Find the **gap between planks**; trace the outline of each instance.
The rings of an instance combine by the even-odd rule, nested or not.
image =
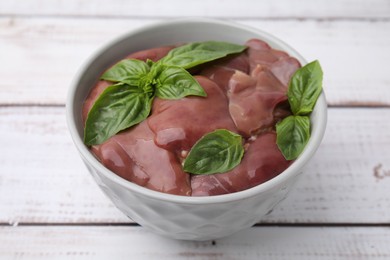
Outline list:
[[[334,109],[338,109],[363,108],[371,108],[375,109],[379,108],[379,109],[383,108],[385,109],[390,108],[390,104],[379,102],[345,102],[347,103],[334,104],[328,103],[328,108]],[[13,103],[9,104],[0,104],[0,109],[3,108],[13,108],[11,107],[20,108],[36,107],[49,108],[65,108],[65,104],[47,103],[43,104],[39,103]]]
[[[4,13],[0,14],[0,18],[16,18],[39,19],[50,19],[54,18],[59,19],[91,19],[127,20],[125,19],[132,20],[143,20],[147,21],[174,20],[186,17],[166,16],[155,16],[151,17],[147,16],[127,15],[90,15],[82,15],[50,14],[24,14]],[[306,21],[329,22],[346,21],[369,22],[390,22],[390,17],[366,17],[362,16],[356,17],[328,16],[329,17],[301,16],[289,16],[271,17],[273,16],[266,17],[244,16],[238,16],[234,18],[234,20],[247,21],[255,20],[260,21]],[[230,20],[233,18],[231,16],[205,16],[205,18],[225,20]]]
[[[74,0],[63,1],[59,0],[34,0],[26,2],[22,5],[12,2],[2,1],[0,4],[0,14],[17,15],[39,15],[85,17],[89,16],[106,18],[119,16],[124,17],[128,17],[149,18],[153,17],[174,18],[199,16],[206,17],[230,18],[265,17],[316,17],[320,18],[327,17],[360,18],[358,17],[373,18],[389,18],[389,5],[387,0],[372,0],[369,2],[362,0],[354,1],[352,5],[350,0],[332,1],[321,0],[317,1],[303,0],[293,4],[289,0],[271,1],[258,1],[254,0],[244,3],[233,0],[217,1],[189,1],[185,2],[176,0],[168,0],[164,1],[152,0],[137,1],[133,0],[124,1],[118,0],[113,0],[108,2],[103,0],[98,0],[91,3]]]
[[[137,223],[133,222],[124,222],[114,223],[106,222],[102,222],[78,223],[57,222],[47,223],[41,223],[26,222],[22,223],[0,223],[0,227],[36,227],[55,226],[62,227],[68,227],[66,226],[75,227],[130,227],[141,227],[141,225]],[[327,227],[331,228],[342,227],[390,227],[390,223],[385,222],[381,223],[345,223],[341,222],[335,223],[323,223],[317,222],[319,223],[257,223],[252,226],[252,228],[261,227],[293,227],[300,228],[309,227],[307,228],[316,227]]]

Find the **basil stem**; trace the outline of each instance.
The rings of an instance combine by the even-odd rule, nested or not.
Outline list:
[[[219,129],[204,136],[193,146],[184,162],[183,169],[187,172],[195,174],[210,174],[226,172],[234,168],[240,163],[244,153],[244,149],[242,143],[242,137],[239,135],[224,129]]]

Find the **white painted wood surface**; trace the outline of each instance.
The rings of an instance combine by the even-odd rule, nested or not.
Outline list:
[[[235,234],[227,238],[212,241],[198,242],[178,241],[164,238],[150,233],[138,227],[125,226],[105,227],[98,227],[94,226],[80,227],[58,226],[54,227],[0,227],[0,258],[7,259],[159,259],[222,259],[226,260],[239,259],[298,259],[302,260],[325,259],[337,260],[342,259],[364,260],[369,259],[390,259],[390,248],[388,244],[390,237],[389,228],[382,227],[366,228],[354,228],[344,227],[340,228],[306,227],[255,227]],[[19,238],[23,236],[30,238],[21,242]]]
[[[97,187],[84,166],[67,132],[63,107],[2,107],[0,111],[0,130],[2,153],[0,160],[0,223],[113,223],[130,222],[114,208]],[[265,218],[263,222],[283,223],[390,223],[390,199],[389,195],[390,181],[390,138],[390,109],[386,108],[360,109],[362,108],[342,109],[330,108],[329,119],[326,135],[320,148],[314,158],[306,168],[306,172],[298,182],[288,198],[277,207],[273,213]]]
[[[0,3],[0,259],[130,259],[390,259],[390,221],[390,77],[388,62],[390,58],[390,0],[293,1],[237,1],[233,0],[215,1],[144,0],[138,1],[27,0],[19,1],[5,0]],[[325,71],[324,87],[330,107],[328,129],[322,145],[291,193],[280,205],[257,226],[227,238],[211,242],[187,242],[170,240],[151,234],[122,215],[98,189],[79,158],[66,129],[64,104],[67,90],[75,73],[87,58],[108,41],[128,31],[159,21],[189,16],[198,16],[228,19],[267,31],[289,43],[309,60],[319,59]]]
[[[120,35],[147,24],[156,23],[162,19],[122,19],[38,18],[34,17],[28,18],[0,17],[0,57],[3,62],[0,67],[4,76],[0,82],[0,104],[64,104],[68,88],[75,74],[85,61],[102,46]],[[352,20],[341,21],[293,20],[255,20],[251,19],[236,21],[271,33],[287,42],[297,50],[308,60],[320,60],[325,72],[324,85],[329,105],[372,105],[383,105],[390,106],[390,73],[386,73],[390,56],[390,21]]]
[[[2,1],[0,4],[0,14],[13,15],[85,16],[118,17],[135,17],[139,18],[150,17],[162,17],[169,18],[173,17],[202,16],[229,18],[297,18],[301,19],[312,18],[325,18],[329,19],[346,18],[390,18],[390,3],[386,0],[372,0],[368,1],[362,0],[341,0],[337,1],[317,0],[302,0],[297,3],[292,3],[288,0],[269,1],[247,0],[238,1],[234,0],[206,0],[190,1],[168,0],[148,0],[144,1],[130,0],[125,1],[121,0],[113,0],[109,1],[101,0],[90,1],[70,0],[66,1],[56,0],[26,0],[21,4],[15,1]]]

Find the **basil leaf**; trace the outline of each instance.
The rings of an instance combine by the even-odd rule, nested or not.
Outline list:
[[[323,73],[320,65],[318,61],[314,61],[297,70],[290,80],[288,91],[288,98],[292,111],[294,115],[306,115],[312,112],[314,106],[320,94],[321,94],[322,86]]]
[[[239,53],[245,50],[247,47],[245,46],[223,42],[210,41],[206,42],[200,42],[187,44],[176,48],[171,50],[165,57],[159,61],[164,64],[169,65],[179,66],[186,69],[211,61],[224,57],[230,54]]]
[[[125,84],[118,84],[110,86],[102,93],[94,104],[89,113],[86,121],[84,141],[86,145],[94,145],[102,143],[112,136],[122,130],[137,124],[147,118],[151,110],[151,106],[153,97],[150,97],[148,93],[145,93],[137,87]]]
[[[190,95],[201,96],[205,97],[207,95],[204,90],[193,76],[183,68],[174,66],[166,66],[161,72],[157,78],[157,82],[155,93],[156,96],[165,99],[179,99]]]
[[[276,124],[277,140],[277,144],[279,148],[286,160],[293,160],[297,158],[303,150],[307,143],[310,137],[310,118],[307,116],[288,116],[281,121]]]
[[[198,82],[185,69],[235,53],[240,53],[247,47],[223,42],[205,42],[188,44],[171,50],[166,57],[155,63],[149,59],[145,62],[134,59],[125,59],[119,62],[106,71],[101,77],[101,79],[114,82],[119,84],[108,87],[96,101],[88,115],[84,131],[84,140],[85,144],[90,145],[100,144],[112,136],[120,131],[130,127],[146,119],[150,113],[154,96],[167,99],[178,99],[189,95],[208,96]]]
[[[224,129],[219,129],[204,136],[193,146],[186,159],[185,159],[183,167],[184,171],[195,174],[209,174],[226,172],[234,168],[240,163],[244,153],[242,142],[242,137],[239,135]]]
[[[137,86],[140,79],[146,76],[150,69],[149,65],[142,61],[134,59],[124,59],[113,66],[104,73],[101,77],[101,79],[110,81],[115,82],[121,82],[126,83],[130,85]]]

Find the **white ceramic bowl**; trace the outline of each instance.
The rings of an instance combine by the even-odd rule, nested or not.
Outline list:
[[[94,84],[101,73],[114,62],[133,52],[154,47],[182,42],[214,40],[224,41],[241,44],[252,38],[258,38],[264,40],[274,48],[281,49],[298,59],[303,64],[307,64],[299,53],[283,42],[271,35],[256,29],[225,21],[197,18],[192,19],[178,20],[160,23],[131,32],[112,42],[95,54],[79,73],[69,91],[66,107],[68,126],[74,142],[88,169],[102,190],[123,213],[142,226],[162,235],[176,239],[197,240],[204,240],[220,238],[226,236],[253,225],[274,208],[277,203],[284,199],[291,185],[295,182],[303,167],[311,158],[319,146],[325,131],[327,115],[327,108],[324,93],[320,96],[311,117],[312,125],[311,137],[305,149],[298,159],[287,169],[276,177],[258,186],[240,192],[224,195],[205,197],[189,197],[166,194],[147,189],[123,179],[103,166],[83,143],[83,127],[81,115],[83,102]]]

